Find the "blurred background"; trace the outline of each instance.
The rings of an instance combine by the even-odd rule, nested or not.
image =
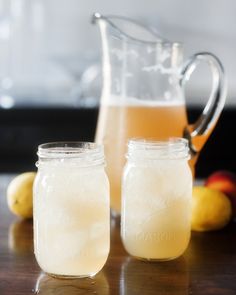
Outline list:
[[[37,145],[44,142],[62,140],[93,140],[95,131],[102,79],[101,74],[101,45],[98,27],[91,24],[91,15],[97,11],[103,14],[113,14],[127,16],[138,20],[142,23],[156,28],[161,35],[173,41],[180,41],[184,43],[184,59],[197,51],[210,51],[219,57],[223,64],[228,78],[228,92],[226,106],[217,126],[202,152],[197,168],[197,177],[204,177],[216,169],[223,169],[236,170],[236,163],[234,155],[234,133],[229,134],[228,130],[234,127],[236,119],[236,85],[233,80],[236,75],[235,62],[236,28],[236,2],[232,0],[200,0],[196,1],[144,0],[128,0],[112,1],[106,0],[0,0],[0,158],[0,172],[17,172],[33,169],[36,156]],[[211,76],[207,66],[201,65],[192,76],[191,82],[187,84],[186,98],[188,106],[188,114],[190,122],[194,121],[200,113],[210,92]]]

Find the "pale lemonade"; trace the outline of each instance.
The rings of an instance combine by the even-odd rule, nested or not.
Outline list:
[[[125,156],[128,139],[137,137],[163,139],[172,136],[177,136],[182,137],[185,126],[187,126],[187,119],[185,105],[181,103],[171,101],[173,102],[156,103],[144,106],[139,104],[127,104],[123,106],[102,104],[100,108],[99,118],[97,127],[96,138],[96,142],[105,144],[105,152],[107,164],[107,171],[109,178],[111,189],[111,206],[116,212],[120,212],[121,204],[121,176],[125,161]]]
[[[34,231],[35,255],[40,266],[45,272],[60,276],[90,276],[95,274],[102,268],[106,261],[109,251],[109,188],[108,181],[102,166],[82,167],[78,167],[75,159],[68,159],[60,161],[56,160],[50,160],[50,163],[43,163],[39,170],[34,188]]]
[[[192,176],[186,160],[181,159],[169,160],[164,158],[159,160],[145,160],[136,167],[132,164],[127,164],[123,179],[122,198],[121,234],[123,243],[127,252],[133,256],[145,259],[156,260],[168,260],[179,256],[184,252],[188,245],[190,237],[190,232],[192,184]],[[142,158],[142,153],[139,157]]]

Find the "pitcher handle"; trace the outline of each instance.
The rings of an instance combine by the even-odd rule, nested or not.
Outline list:
[[[195,123],[187,126],[184,131],[184,137],[188,139],[189,141],[190,150],[193,156],[197,154],[200,151],[204,144],[204,142],[198,146],[194,145],[194,139],[198,136],[206,136],[206,138],[209,136],[212,129],[215,125],[220,115],[225,103],[226,95],[226,82],[223,65],[217,57],[211,53],[205,52],[195,53],[192,57],[190,57],[181,69],[180,84],[183,87],[188,80],[198,64],[202,61],[207,62],[210,67],[212,74],[212,87],[209,99],[202,113]]]

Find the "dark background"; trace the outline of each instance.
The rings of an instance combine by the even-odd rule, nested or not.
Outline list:
[[[93,141],[95,132],[98,110],[97,108],[92,109],[72,108],[13,108],[8,110],[0,109],[0,172],[13,172],[17,173],[36,169],[34,164],[37,160],[37,146],[42,143],[53,141]],[[216,127],[207,143],[203,149],[196,168],[196,176],[202,178],[219,169],[224,169],[236,172],[236,158],[234,152],[235,148],[234,141],[235,137],[236,115],[236,108],[229,107],[224,109]],[[197,118],[201,111],[200,107],[191,107],[188,112],[189,121],[192,123]]]

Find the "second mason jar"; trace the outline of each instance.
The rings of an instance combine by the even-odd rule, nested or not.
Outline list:
[[[192,175],[188,164],[189,156],[188,141],[181,138],[174,138],[166,141],[149,141],[142,139],[130,140],[128,146],[127,163],[124,170],[122,185],[121,235],[124,246],[128,253],[133,256],[141,259],[150,260],[168,260],[173,259],[181,255],[187,247],[190,239],[191,223]]]
[[[38,172],[34,185],[34,249],[37,261],[39,265],[46,273],[59,277],[82,277],[93,276],[102,268],[106,261],[108,256],[110,243],[109,204],[109,183],[104,168],[104,158],[103,147],[93,143],[73,142],[62,142],[60,143],[52,143],[40,145],[38,149],[39,160],[37,164],[38,168]]]

